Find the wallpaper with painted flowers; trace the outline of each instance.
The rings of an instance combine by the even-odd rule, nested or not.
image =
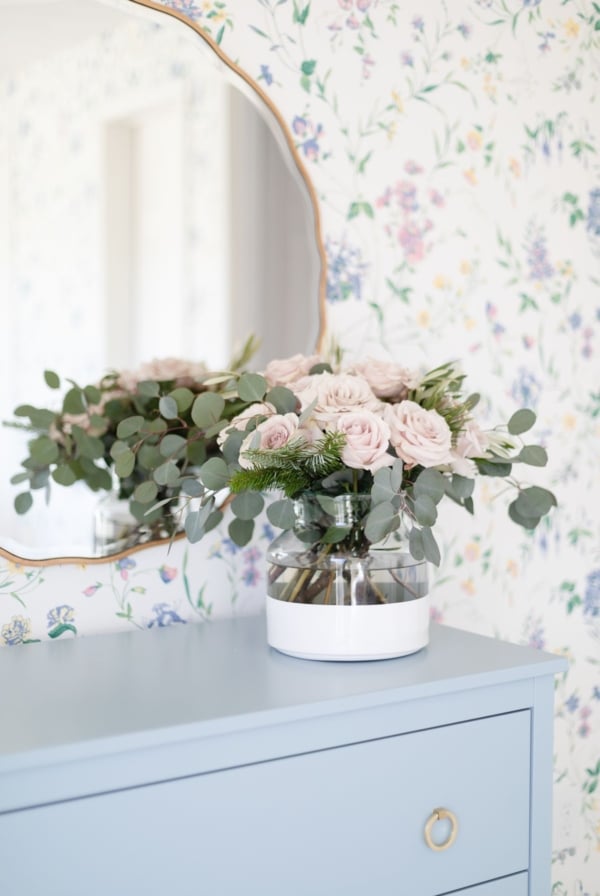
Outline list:
[[[414,364],[458,357],[485,395],[490,417],[507,418],[517,405],[527,404],[538,414],[537,437],[549,447],[550,466],[541,474],[558,495],[559,507],[533,535],[510,526],[497,508],[506,498],[490,484],[479,487],[477,516],[471,521],[448,513],[443,558],[434,591],[434,617],[450,624],[560,653],[569,658],[569,671],[557,682],[553,896],[597,896],[600,892],[600,489],[598,449],[600,430],[600,120],[596,109],[600,75],[600,4],[586,0],[451,0],[434,4],[385,0],[162,0],[199,24],[231,60],[236,61],[272,100],[317,192],[327,264],[328,330],[349,354],[389,356]],[[117,563],[59,570],[73,582],[51,595],[55,568],[4,567],[0,594],[6,607],[0,636],[7,645],[48,637],[69,637],[91,626],[104,631],[100,607],[107,607],[111,625],[156,626],[206,618],[212,613],[258,610],[263,589],[261,559],[269,533],[264,529],[255,544],[239,552],[221,535],[192,551],[179,541],[170,560],[154,547]]]

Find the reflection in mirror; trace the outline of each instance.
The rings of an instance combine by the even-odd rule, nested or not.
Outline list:
[[[131,369],[156,357],[190,358],[221,369],[244,338],[253,331],[262,345],[252,365],[259,369],[268,359],[313,350],[319,336],[322,308],[319,299],[320,257],[315,211],[307,187],[273,113],[217,57],[191,28],[171,16],[121,0],[0,0],[0,291],[4,337],[0,363],[0,420],[12,419],[15,406],[25,403],[48,407],[56,400],[43,381],[43,370],[51,369],[82,384],[96,382],[108,368]],[[34,509],[19,517],[11,507],[17,490],[7,482],[26,453],[27,434],[3,427],[0,431],[3,474],[0,484],[0,546],[26,558],[91,554],[91,520],[98,497],[83,488],[55,486],[48,507],[39,492]]]

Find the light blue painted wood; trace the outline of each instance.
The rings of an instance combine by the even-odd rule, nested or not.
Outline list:
[[[529,711],[500,716],[187,779],[0,817],[0,839],[12,860],[3,870],[3,882],[11,896],[25,896],[21,871],[27,864],[32,842],[36,844],[36,866],[62,896],[79,896],[84,869],[93,867],[99,852],[106,857],[86,884],[86,896],[129,892],[191,895],[200,891],[231,896],[247,892],[268,896],[306,896],[310,893],[391,896],[400,892],[430,896],[528,867]],[[453,809],[460,826],[455,844],[445,852],[431,852],[423,838],[424,825],[433,809],[441,805]]]
[[[520,874],[514,876],[503,878],[464,890],[443,894],[440,896],[528,896],[528,878],[527,874]]]
[[[550,862],[549,818],[552,750],[551,678],[567,664],[558,657],[436,625],[429,648],[414,656],[376,663],[334,664],[295,660],[267,648],[262,616],[158,631],[26,646],[0,652],[0,834],[0,862],[3,869],[15,866],[9,844],[44,843],[45,861],[58,872],[60,852],[71,864],[71,883],[86,879],[85,894],[127,892],[122,887],[91,890],[86,881],[96,879],[97,849],[108,849],[107,867],[116,862],[125,880],[141,853],[154,869],[147,893],[185,892],[205,862],[213,862],[214,875],[249,851],[260,868],[271,858],[266,843],[281,838],[277,854],[285,855],[285,829],[302,816],[290,807],[304,804],[305,828],[312,830],[317,817],[322,842],[331,846],[314,859],[331,876],[342,852],[351,856],[347,893],[389,892],[385,889],[353,889],[377,844],[361,852],[363,776],[375,775],[374,785],[366,791],[372,817],[384,819],[377,830],[382,880],[397,882],[393,892],[413,896],[458,892],[468,878],[484,896],[479,882],[529,868],[531,883],[528,896],[547,896]],[[420,825],[443,797],[476,801],[479,811],[478,837],[498,822],[503,826],[498,864],[460,853],[469,839],[462,825],[460,837],[448,853],[432,853],[407,891],[397,884],[414,872],[419,850],[405,852],[408,803],[422,792],[435,804],[421,809]],[[153,890],[165,867],[178,886]],[[209,849],[199,853],[198,812]],[[12,896],[34,896],[40,889],[8,889]],[[220,825],[225,849],[213,844],[213,830]],[[305,890],[283,889],[288,894],[314,892],[303,869]],[[56,895],[81,892],[65,880]],[[254,888],[246,873],[243,892],[270,892]],[[503,782],[494,792],[495,811],[488,806],[488,790]],[[513,890],[490,890],[489,896],[513,896]],[[452,879],[434,876],[439,868],[451,869]],[[495,731],[484,744],[474,732]],[[122,790],[105,796],[80,799],[96,792]],[[468,820],[473,810],[465,804],[461,811]],[[34,810],[24,808],[45,803],[53,804]],[[197,802],[189,795],[201,789]]]

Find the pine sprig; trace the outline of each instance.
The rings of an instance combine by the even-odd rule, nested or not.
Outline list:
[[[335,432],[326,434],[323,438],[310,445],[300,441],[293,441],[276,450],[249,449],[244,455],[252,465],[253,469],[243,469],[235,473],[231,479],[230,486],[233,492],[252,490],[261,491],[275,489],[280,489],[289,497],[293,497],[299,492],[312,487],[344,466],[341,457],[341,452],[345,443],[344,433]]]

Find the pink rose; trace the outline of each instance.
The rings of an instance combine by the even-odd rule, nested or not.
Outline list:
[[[343,414],[337,419],[336,426],[337,431],[344,433],[346,440],[341,456],[345,465],[353,469],[362,469],[374,472],[383,467],[393,465],[394,457],[388,453],[390,442],[390,428],[382,417],[368,410],[358,410]]]
[[[276,450],[285,446],[296,435],[301,434],[299,427],[299,417],[293,413],[288,413],[284,415],[276,414],[268,418],[257,426],[255,431],[249,433],[240,448],[239,462],[242,467],[248,469],[252,468],[252,462],[243,456],[250,450]]]
[[[207,373],[207,369],[203,363],[190,361],[178,358],[168,357],[169,358],[157,359],[143,363],[136,371],[121,371],[116,381],[116,386],[128,392],[134,391],[137,385],[143,381],[174,381],[177,386],[189,386],[194,384]]]
[[[266,367],[263,374],[267,382],[270,387],[278,386],[287,386],[309,373],[312,367],[321,362],[322,359],[317,355],[305,356],[301,354],[297,354],[287,359],[276,359],[269,362]]]
[[[268,402],[256,402],[245,409],[230,421],[229,425],[220,432],[217,437],[218,447],[222,447],[228,436],[235,430],[241,431],[245,431],[249,422],[256,417],[271,416],[275,414],[276,410],[275,406]]]
[[[397,404],[387,406],[386,419],[391,429],[391,442],[400,458],[404,461],[408,468],[418,465],[425,467],[433,467],[449,463],[452,455],[452,434],[447,422],[437,411],[425,409],[415,402],[405,400]]]
[[[415,389],[420,380],[419,374],[394,362],[368,358],[354,366],[354,370],[366,379],[375,395],[381,398],[393,399],[399,401],[406,398],[410,389]]]
[[[337,418],[342,414],[363,410],[382,413],[382,404],[373,393],[368,383],[364,377],[350,374],[333,374],[325,373],[314,377],[316,381],[316,397],[317,401],[313,414],[315,421],[322,426],[335,428]]]
[[[474,420],[470,420],[458,436],[455,448],[455,452],[459,457],[470,458],[481,458],[486,457],[490,442],[488,436],[479,426]]]

